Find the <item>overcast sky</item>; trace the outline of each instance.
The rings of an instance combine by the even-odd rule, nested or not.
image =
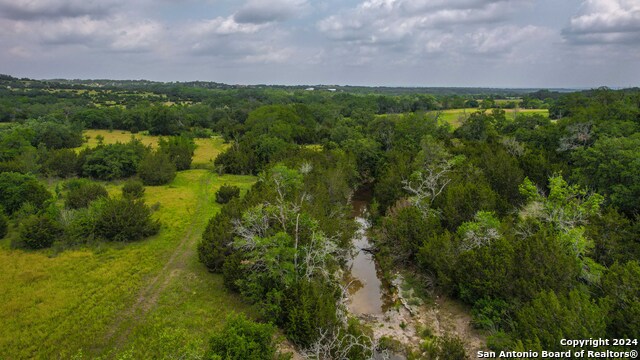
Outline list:
[[[236,84],[328,84],[430,86],[555,87],[640,86],[640,0],[265,0],[0,0],[0,73],[36,78],[82,78],[143,79],[166,81],[206,80]]]

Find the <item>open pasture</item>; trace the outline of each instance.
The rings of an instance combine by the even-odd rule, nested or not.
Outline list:
[[[116,130],[93,130],[87,130],[83,133],[88,139],[83,147],[94,147],[98,145],[98,136],[102,136],[104,144],[110,144],[118,142],[124,143],[130,141],[133,136],[144,144],[152,147],[156,147],[160,137],[150,135],[143,133],[138,133],[134,134],[128,131]],[[221,137],[213,137],[211,138],[199,138],[194,140],[197,146],[194,154],[192,167],[208,167],[217,156],[217,155],[225,150],[227,146]]]
[[[476,108],[467,108],[465,109],[453,109],[445,110],[441,111],[440,116],[441,120],[448,123],[455,128],[461,125],[461,122],[470,115],[479,110]],[[529,115],[539,114],[547,117],[549,113],[547,109],[517,109],[517,114],[520,115],[524,114]],[[504,109],[506,114],[507,118],[513,118],[516,114],[516,109]],[[431,112],[432,114],[436,115],[436,112]],[[492,110],[485,110],[489,112]]]
[[[225,183],[235,185],[246,191],[256,179],[248,176],[216,175],[206,170],[190,170],[179,173],[173,182],[165,186],[146,187],[145,200],[150,204],[160,203],[154,215],[163,224],[159,235],[134,243],[104,243],[56,253],[50,250],[28,251],[10,249],[5,240],[0,249],[0,359],[37,359],[74,358],[78,359],[115,358],[176,358],[187,355],[195,357],[203,353],[209,334],[222,326],[228,313],[232,311],[247,311],[247,307],[223,287],[221,276],[209,274],[197,258],[196,246],[210,217],[221,209],[214,200],[217,189]],[[108,184],[110,194],[118,194],[117,184]]]

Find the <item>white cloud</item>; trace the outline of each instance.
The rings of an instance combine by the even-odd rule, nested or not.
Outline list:
[[[18,0],[0,0],[0,17],[17,20],[24,20],[61,18],[85,16],[98,17],[103,17],[111,13],[121,4],[121,0],[28,0],[24,1]]]
[[[133,20],[120,16],[98,19],[86,15],[77,17],[57,18],[49,20],[35,20],[31,21],[19,20],[3,20],[3,27],[7,32],[20,37],[25,44],[58,47],[70,45],[78,45],[93,49],[108,51],[140,52],[151,51],[161,38],[162,27],[159,23],[149,20]]]
[[[602,44],[633,43],[640,44],[640,2],[637,0],[585,0],[582,7],[582,11],[577,15],[571,18],[569,26],[564,31],[565,38],[574,43],[581,44]]]
[[[287,45],[288,33],[275,25],[270,23],[255,24],[251,23],[237,23],[233,15],[202,21],[196,24],[185,25],[184,31],[185,35],[181,41],[189,47],[188,51],[194,55],[212,57],[219,59],[230,64],[234,62],[247,63],[276,63],[285,62],[293,56],[294,50]]]
[[[190,30],[193,34],[200,36],[205,35],[220,35],[243,34],[249,34],[254,33],[266,26],[263,24],[239,23],[232,17],[217,17],[217,18],[200,22],[191,27]]]
[[[491,29],[478,29],[475,33],[468,34],[473,50],[478,53],[488,54],[492,54],[510,52],[515,48],[533,39],[543,37],[548,34],[548,30],[533,26],[518,27],[509,25]]]
[[[234,20],[240,23],[244,23],[261,24],[273,22],[279,22],[287,20],[305,13],[309,7],[307,0],[249,0],[239,11],[234,14]]]
[[[403,64],[423,62],[425,57],[432,59],[443,56],[453,59],[458,59],[469,54],[499,56],[511,54],[515,44],[540,37],[540,32],[547,34],[547,29],[530,26],[519,27],[502,25],[513,13],[529,1],[481,0],[368,0],[360,3],[357,7],[345,12],[327,17],[318,23],[318,29],[330,39],[337,42],[337,47],[344,47],[344,52],[351,52],[353,56],[361,56],[372,62],[375,56],[382,62]],[[372,51],[364,48],[377,48],[376,55],[367,55]]]

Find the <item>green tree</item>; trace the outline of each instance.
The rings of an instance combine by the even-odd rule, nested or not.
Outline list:
[[[209,342],[209,347],[205,355],[205,359],[210,360],[243,360],[247,359],[264,360],[271,360],[276,359],[277,353],[277,344],[274,338],[275,334],[275,330],[271,325],[256,323],[248,319],[242,315],[236,315],[232,314],[227,317],[226,323],[223,329],[212,337]]]
[[[147,114],[147,122],[149,125],[149,133],[152,135],[161,135],[166,136],[177,135],[184,126],[182,123],[177,110],[173,107],[162,105],[157,105],[150,109]]]
[[[78,155],[73,149],[60,149],[58,150],[47,151],[45,160],[43,159],[42,173],[47,176],[53,176],[63,178],[67,178],[75,175],[78,169]]]
[[[24,203],[29,203],[37,208],[41,208],[46,201],[51,198],[51,195],[44,185],[43,185],[33,176],[10,172],[0,173],[0,204],[10,216],[19,209]]]
[[[220,204],[225,204],[235,197],[240,197],[240,187],[225,184],[220,187],[216,193],[216,202]]]
[[[95,203],[97,215],[95,222],[95,232],[98,237],[111,241],[129,242],[139,240],[148,236],[155,235],[159,230],[160,224],[151,218],[151,210],[143,201],[126,199],[113,199],[107,198]]]
[[[232,219],[226,212],[222,211],[210,219],[208,225],[203,233],[202,238],[198,245],[198,255],[201,262],[212,272],[218,273],[222,272],[224,263],[227,256],[231,254],[232,250],[230,246],[234,237]]]
[[[103,185],[97,183],[81,181],[76,186],[69,186],[69,190],[65,198],[65,207],[69,209],[77,209],[87,207],[92,202],[100,198],[104,198],[108,197],[108,193],[106,189]]]
[[[610,196],[612,204],[628,215],[637,214],[640,208],[640,133],[624,138],[601,138],[593,146],[576,152],[574,156],[576,163],[576,178],[584,185],[594,188],[599,192]]]
[[[172,182],[176,175],[176,167],[167,154],[159,151],[155,152],[149,153],[143,157],[138,166],[138,175],[145,185],[162,185]]]
[[[630,261],[624,264],[616,263],[609,270],[603,279],[602,284],[602,290],[608,303],[610,304],[610,311],[607,317],[608,323],[608,334],[613,337],[618,338],[622,338],[637,339],[640,335],[640,264],[636,261]]]
[[[0,207],[0,239],[2,239],[6,236],[8,232],[9,224],[8,218],[4,213],[4,212]]]
[[[122,190],[122,194],[124,198],[131,199],[141,199],[144,195],[145,189],[143,184],[141,180],[135,179],[128,179],[123,185]]]
[[[178,171],[187,170],[190,168],[196,145],[193,139],[183,136],[178,137],[160,138],[159,145],[160,151],[166,153],[175,165]]]
[[[56,221],[46,214],[42,214],[38,215],[33,215],[23,220],[20,225],[19,230],[19,241],[26,247],[30,249],[41,249],[49,247],[59,238],[63,235],[64,231],[63,227]]]
[[[79,154],[79,162],[82,163],[81,172],[83,176],[90,177],[102,180],[111,180],[128,177],[135,175],[137,170],[138,165],[142,157],[149,152],[149,149],[142,144],[139,140],[133,139],[126,144],[120,143],[105,145],[100,145],[94,149],[87,149]]]
[[[516,316],[517,322],[517,331],[525,347],[538,343],[542,349],[550,351],[560,351],[564,349],[560,344],[561,339],[573,339],[606,338],[606,322],[608,309],[606,305],[593,302],[587,294],[579,290],[573,290],[567,295],[557,295],[553,291],[543,292],[517,312]]]

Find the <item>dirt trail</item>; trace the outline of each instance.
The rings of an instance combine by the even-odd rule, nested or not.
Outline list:
[[[427,324],[431,324],[432,329],[436,335],[441,336],[446,334],[458,336],[464,342],[467,353],[471,358],[475,358],[475,354],[480,350],[485,350],[486,337],[472,327],[472,318],[468,310],[458,302],[442,296],[437,296],[434,303],[423,317]]]
[[[197,243],[200,234],[194,232],[200,220],[199,215],[203,207],[210,198],[209,184],[210,180],[205,173],[200,179],[196,196],[197,202],[194,211],[188,211],[191,218],[180,241],[161,270],[152,278],[148,281],[147,285],[140,290],[136,298],[136,302],[119,315],[116,321],[111,327],[107,335],[107,345],[113,341],[112,349],[121,350],[134,328],[154,307],[163,292],[177,275],[186,270],[189,259],[195,256]]]

